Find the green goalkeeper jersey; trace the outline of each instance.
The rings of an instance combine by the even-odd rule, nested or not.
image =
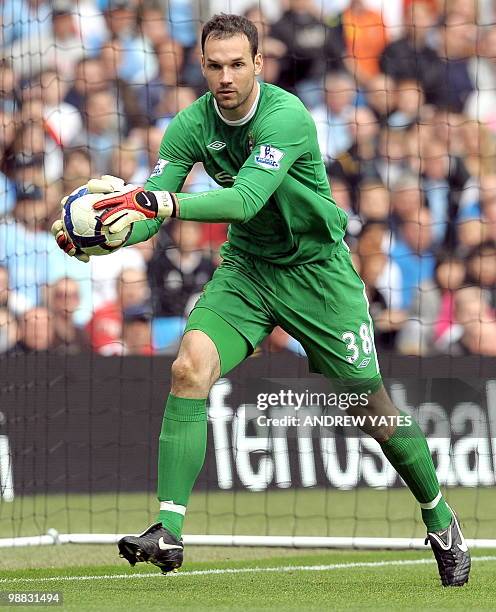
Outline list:
[[[207,93],[190,106],[176,115],[168,127],[161,143],[158,162],[145,186],[149,190],[179,192],[194,163],[202,162],[207,174],[225,189],[192,194],[179,194],[181,219],[209,222],[230,222],[228,240],[232,246],[251,255],[279,264],[299,264],[324,260],[331,256],[345,234],[347,216],[333,201],[319,149],[314,121],[300,100],[291,94],[273,85],[261,84],[257,100],[246,117],[238,121],[229,121],[223,118],[211,93]],[[158,231],[161,222],[154,220],[136,223],[128,244],[144,240]]]

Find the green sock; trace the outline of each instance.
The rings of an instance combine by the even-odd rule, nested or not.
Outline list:
[[[157,495],[160,502],[160,510],[158,520],[173,534],[177,537],[181,537],[185,511],[192,489],[204,462],[207,438],[207,426],[206,399],[189,399],[177,397],[170,394],[167,401],[159,441],[158,472],[158,491]]]
[[[422,517],[428,531],[438,531],[447,528],[452,518],[451,512],[441,494],[439,484],[429,448],[425,437],[419,426],[412,418],[412,424],[408,426],[404,425],[398,426],[392,437],[381,445],[384,454],[405,482],[414,496],[421,505],[422,511]],[[407,416],[404,412],[400,414]]]

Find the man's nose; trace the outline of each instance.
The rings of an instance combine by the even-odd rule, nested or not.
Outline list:
[[[232,72],[230,68],[229,67],[225,67],[222,72],[221,77],[221,82],[224,84],[228,84],[232,83]]]

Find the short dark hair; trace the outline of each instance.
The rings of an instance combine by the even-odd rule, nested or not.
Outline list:
[[[218,39],[229,38],[233,36],[241,34],[246,36],[250,44],[252,58],[254,58],[258,51],[258,32],[253,22],[242,16],[233,14],[226,14],[222,13],[215,15],[207,22],[203,26],[201,38],[201,45],[202,53],[204,53],[205,43],[209,36]]]

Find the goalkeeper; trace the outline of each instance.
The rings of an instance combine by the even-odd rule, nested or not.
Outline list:
[[[190,494],[205,459],[207,432],[206,399],[214,382],[248,357],[277,324],[304,345],[311,368],[339,384],[342,390],[368,394],[368,406],[353,414],[399,416],[382,384],[373,339],[373,330],[363,283],[354,268],[344,238],[348,217],[333,201],[317,141],[315,124],[299,99],[273,85],[257,83],[263,60],[258,50],[257,29],[248,19],[234,15],[217,15],[205,24],[202,33],[202,68],[210,91],[175,117],[162,140],[157,164],[143,190],[109,177],[91,181],[96,201],[94,208],[103,210],[103,222],[115,233],[132,224],[127,246],[152,237],[167,218],[230,223],[228,241],[221,250],[223,260],[190,315],[176,360],[172,366],[172,388],[167,400],[159,441],[158,496],[160,503],[158,522],[138,537],[126,536],[119,543],[120,553],[131,563],[150,561],[166,572],[181,566],[183,556],[182,527]],[[384,454],[418,500],[444,586],[467,583],[471,560],[456,517],[441,494],[427,442],[415,421],[410,425],[366,426],[365,430],[379,442]],[[208,174],[226,189],[196,194],[178,193],[195,162],[202,162]],[[82,257],[57,221],[54,229],[59,245],[72,255]]]

